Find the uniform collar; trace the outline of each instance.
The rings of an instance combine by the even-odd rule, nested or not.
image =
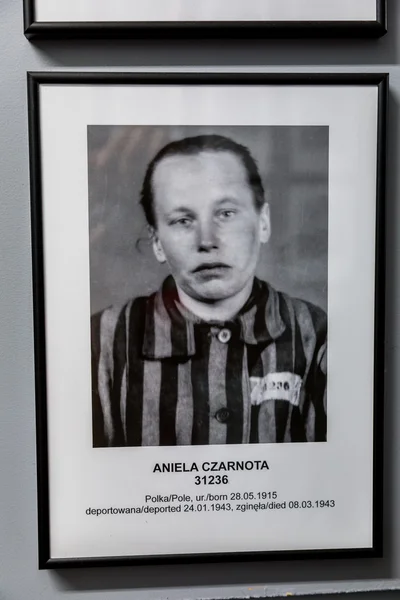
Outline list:
[[[175,357],[190,357],[196,355],[195,332],[196,325],[212,325],[201,320],[186,309],[180,303],[176,287],[173,277],[169,276],[158,291],[147,299],[143,345],[142,349],[144,357],[152,359],[159,359]],[[251,295],[249,299],[234,320],[217,324],[226,327],[239,325],[239,335],[241,340],[249,345],[266,344],[279,338],[286,328],[280,312],[280,300],[278,292],[265,282],[255,278]]]

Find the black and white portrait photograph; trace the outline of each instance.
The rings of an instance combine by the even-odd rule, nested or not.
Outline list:
[[[327,440],[327,312],[329,127],[323,126],[206,127],[200,126],[88,126],[88,172],[89,196],[93,446],[152,446],[306,442],[322,442]]]

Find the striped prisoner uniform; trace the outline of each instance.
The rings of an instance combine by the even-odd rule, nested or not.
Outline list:
[[[326,441],[326,315],[320,308],[277,291],[265,282],[255,279],[251,296],[234,320],[223,323],[203,322],[180,305],[173,277],[168,277],[160,290],[150,296],[133,299],[121,308],[111,307],[92,317],[93,447],[116,446],[142,446]]]

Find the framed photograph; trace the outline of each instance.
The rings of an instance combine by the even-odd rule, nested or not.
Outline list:
[[[380,556],[382,545],[382,447],[384,351],[384,207],[387,74],[149,73],[62,73],[28,74],[30,134],[39,518],[39,560],[41,568],[88,565],[338,556]]]
[[[204,0],[198,3],[191,0],[129,0],[113,0],[67,0],[56,2],[52,0],[24,0],[24,27],[26,37],[94,37],[98,38],[145,37],[211,37],[215,38],[240,37],[378,37],[386,34],[386,0],[275,0]]]

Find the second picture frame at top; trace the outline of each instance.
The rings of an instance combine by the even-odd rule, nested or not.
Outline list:
[[[61,0],[57,2],[50,0],[24,0],[24,33],[29,38],[39,37],[60,38],[94,38],[205,37],[209,38],[248,37],[270,38],[307,37],[380,37],[386,33],[386,0],[321,0],[317,3],[311,0],[207,0],[200,2],[189,0],[129,0],[112,0]]]

